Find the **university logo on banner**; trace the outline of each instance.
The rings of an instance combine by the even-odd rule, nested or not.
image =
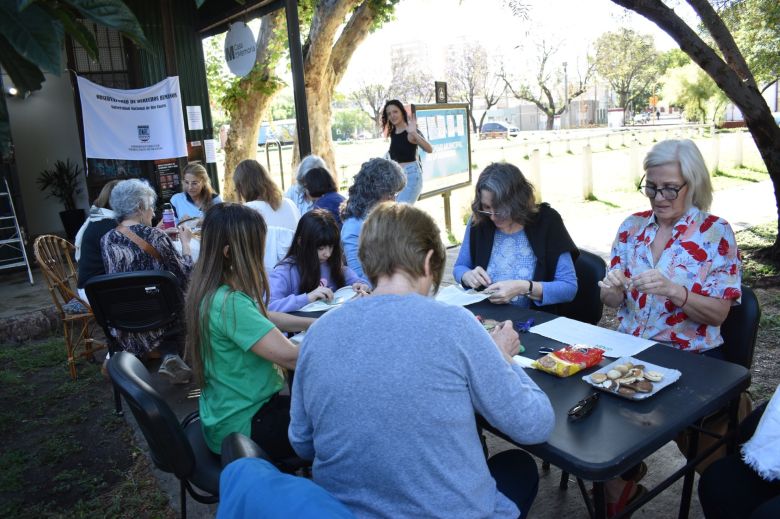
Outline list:
[[[131,90],[122,90],[103,87],[79,76],[78,82],[83,114],[85,151],[87,158],[136,160],[155,160],[187,156],[185,131],[178,77],[170,77],[150,87]]]

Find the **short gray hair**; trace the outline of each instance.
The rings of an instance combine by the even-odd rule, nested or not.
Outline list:
[[[406,185],[406,176],[400,165],[394,161],[378,158],[373,158],[367,162],[363,163],[348,192],[349,196],[344,207],[342,219],[353,217],[361,219],[366,217],[369,211],[384,198],[390,195],[394,195],[401,191]]]
[[[318,167],[328,169],[325,161],[320,156],[314,155],[309,155],[302,159],[298,166],[296,174],[296,180],[298,183],[302,183],[307,172],[313,168]]]
[[[110,204],[112,209],[116,214],[116,219],[120,222],[125,219],[133,216],[140,212],[154,207],[156,200],[156,193],[152,187],[144,181],[139,179],[127,179],[119,182],[112,191],[110,197]]]
[[[701,152],[693,141],[689,139],[678,140],[674,139],[668,139],[655,144],[647,154],[643,162],[643,167],[646,172],[648,168],[672,164],[679,164],[681,174],[688,187],[685,198],[686,208],[692,205],[703,211],[708,211],[711,205],[713,197],[713,190],[708,170]]]

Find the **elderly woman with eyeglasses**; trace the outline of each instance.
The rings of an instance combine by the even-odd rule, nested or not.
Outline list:
[[[516,166],[506,163],[492,163],[481,173],[476,186],[471,216],[453,272],[454,279],[465,287],[491,292],[489,301],[499,304],[509,303],[528,308],[532,302],[537,306],[546,306],[548,310],[554,309],[549,306],[571,301],[577,293],[577,279],[573,264],[579,252],[567,231],[559,214],[546,203],[536,204],[534,196],[534,189]]]
[[[679,349],[722,359],[720,326],[726,318],[732,305],[739,304],[741,296],[741,263],[733,231],[725,220],[707,212],[712,201],[712,188],[707,168],[698,147],[690,140],[667,140],[658,143],[650,150],[644,160],[645,177],[639,188],[650,200],[651,210],[631,215],[622,223],[612,247],[610,266],[606,277],[599,282],[601,300],[607,305],[618,308],[619,331],[657,341]],[[645,464],[641,463],[605,485],[608,515],[616,514],[646,491],[638,483],[647,471]]]
[[[712,187],[704,159],[692,140],[668,140],[655,144],[644,160],[645,177],[640,189],[650,200],[651,210],[629,216],[621,225],[612,248],[610,267],[605,279],[600,284],[602,302],[618,309],[619,331],[659,341],[679,349],[722,357],[720,327],[727,316],[731,306],[741,301],[741,264],[733,231],[725,220],[707,212],[712,200]]]

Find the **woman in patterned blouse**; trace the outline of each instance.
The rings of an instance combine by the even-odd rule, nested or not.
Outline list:
[[[120,181],[111,192],[110,204],[120,225],[106,233],[101,240],[101,250],[106,274],[151,270],[169,271],[178,279],[181,290],[185,290],[192,265],[190,249],[191,230],[182,224],[177,230],[181,241],[183,256],[176,250],[169,236],[161,230],[151,226],[155,208],[156,192],[147,184],[138,178]],[[191,370],[180,357],[184,336],[183,323],[160,329],[135,333],[114,330],[113,333],[122,349],[138,356],[158,348],[163,358],[158,372],[167,377],[174,383],[188,383],[191,377]]]
[[[708,172],[701,153],[692,140],[666,140],[655,145],[644,160],[645,182],[639,187],[650,200],[651,210],[629,216],[621,225],[612,248],[609,272],[600,284],[602,302],[618,309],[619,331],[658,341],[680,349],[722,358],[720,328],[732,305],[739,304],[741,296],[741,263],[733,231],[727,221],[707,212],[712,200],[712,188]]]

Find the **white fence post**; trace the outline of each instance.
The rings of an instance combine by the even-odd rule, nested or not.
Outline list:
[[[583,148],[583,159],[582,166],[583,164],[582,177],[582,193],[585,200],[593,200],[593,180],[592,157],[592,151],[589,144]]]
[[[712,159],[711,174],[715,174],[719,167],[720,153],[720,135],[713,131],[712,136]]]
[[[631,187],[635,187],[637,185],[640,179],[640,173],[638,151],[638,146],[634,145],[629,149],[629,167]]]
[[[541,167],[541,157],[539,149],[534,149],[531,153],[531,176],[530,180],[535,188],[536,198],[536,203],[541,203],[542,199],[543,199],[542,194]]]
[[[743,164],[743,134],[739,129],[734,134],[736,139],[735,144],[735,151],[734,168],[741,168]]]

